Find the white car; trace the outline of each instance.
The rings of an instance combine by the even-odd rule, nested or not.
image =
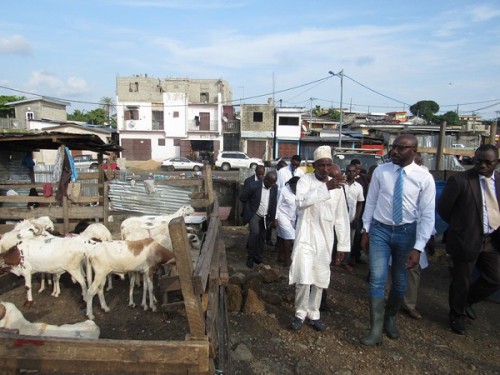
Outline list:
[[[187,158],[183,157],[172,157],[164,160],[161,164],[161,168],[168,171],[183,170],[188,170],[199,171],[204,168],[204,163],[196,162],[192,161]]]
[[[250,168],[254,169],[258,165],[264,165],[262,159],[256,158],[252,158],[243,152],[235,151],[219,151],[215,165],[215,166],[225,171],[229,171],[231,169],[246,168]]]

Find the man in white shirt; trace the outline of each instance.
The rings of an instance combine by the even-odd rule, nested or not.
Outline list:
[[[298,154],[291,157],[290,165],[289,165],[278,170],[277,174],[278,178],[277,183],[279,192],[292,177],[301,177],[304,175],[304,171],[299,168],[301,163],[301,158]]]
[[[358,174],[357,165],[351,164],[346,167],[346,183],[343,188],[345,192],[349,214],[351,233],[351,247],[359,220],[361,220],[360,216],[362,211],[364,198],[362,185],[356,181],[356,177]],[[352,272],[352,267],[349,259],[345,259],[342,265],[348,272]]]
[[[361,248],[367,251],[369,240],[370,285],[369,292],[371,329],[369,334],[361,339],[361,343],[368,346],[376,345],[382,342],[382,332],[384,328],[389,338],[399,338],[399,333],[395,321],[407,288],[407,269],[413,268],[419,263],[421,254],[434,229],[435,211],[435,181],[430,173],[414,163],[414,159],[418,146],[417,138],[410,134],[404,134],[397,137],[391,147],[391,163],[382,164],[375,169],[370,183],[363,216],[363,226],[361,242]],[[390,256],[392,256],[391,276],[392,282],[387,303],[384,307],[384,294]]]

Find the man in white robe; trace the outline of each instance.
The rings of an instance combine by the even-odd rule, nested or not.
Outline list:
[[[289,275],[289,284],[296,284],[295,309],[295,317],[291,324],[292,330],[296,331],[300,330],[306,317],[314,329],[318,331],[322,331],[326,328],[320,318],[319,310],[323,289],[328,287],[330,280],[330,267],[334,238],[334,229],[338,240],[337,252],[350,252],[350,229],[349,216],[343,191],[339,189],[340,185],[339,180],[330,178],[329,173],[332,163],[331,147],[327,146],[319,146],[314,153],[314,173],[309,173],[301,177],[297,185],[296,199],[298,211],[296,234],[292,255],[292,263]]]

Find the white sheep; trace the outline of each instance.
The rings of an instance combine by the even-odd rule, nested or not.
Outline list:
[[[99,298],[102,309],[106,312],[110,310],[105,300],[103,290],[105,279],[108,274],[112,272],[125,274],[131,272],[139,272],[144,273],[150,300],[150,308],[156,312],[156,308],[153,295],[153,275],[160,266],[162,264],[174,262],[175,259],[172,251],[168,250],[157,242],[151,239],[144,239],[137,241],[112,241],[99,243],[88,251],[87,258],[87,278],[89,283],[89,287],[86,298],[87,304],[87,315],[89,319],[94,319],[92,304],[93,296],[97,293]],[[90,284],[92,269],[95,273],[94,280]]]
[[[34,323],[30,322],[24,318],[23,314],[19,311],[15,305],[9,302],[0,302],[0,328],[11,329],[18,330],[21,335],[52,337],[77,338],[94,339],[98,339],[100,334],[100,329],[92,320],[71,324],[66,324],[58,326],[54,325],[49,325],[45,323]]]
[[[31,275],[38,272],[54,274],[59,276],[65,272],[70,273],[73,278],[81,285],[83,298],[86,299],[86,285],[82,267],[87,248],[98,244],[96,242],[81,236],[69,237],[56,237],[38,228],[40,232],[28,229],[25,234],[21,234],[22,239],[17,245],[0,255],[4,259],[9,271],[17,275],[22,275],[25,279],[25,287],[27,291],[27,303],[31,304],[33,300],[32,298]],[[29,237],[30,232],[34,237]]]

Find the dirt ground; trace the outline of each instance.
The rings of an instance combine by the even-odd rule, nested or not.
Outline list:
[[[352,274],[338,267],[333,268],[328,298],[333,311],[321,314],[327,328],[325,332],[317,332],[306,325],[297,333],[287,328],[294,314],[293,302],[294,288],[288,285],[288,270],[275,262],[276,254],[271,247],[267,247],[263,264],[251,270],[246,267],[244,246],[247,234],[246,227],[223,227],[230,275],[242,273],[249,277],[267,267],[277,270],[280,276],[276,282],[261,285],[260,292],[280,296],[273,304],[266,303],[264,313],[249,315],[242,312],[229,312],[230,341],[229,345],[231,362],[226,374],[302,374],[500,374],[499,304],[484,302],[477,306],[478,320],[466,322],[467,336],[459,336],[450,331],[447,322],[447,295],[448,279],[447,260],[441,247],[431,259],[431,265],[423,274],[418,307],[423,316],[423,320],[414,320],[403,313],[397,318],[402,337],[398,341],[385,338],[381,346],[369,348],[359,345],[359,340],[367,331],[369,322],[367,296],[367,265],[357,265]],[[105,295],[112,312],[106,313],[101,311],[96,297],[94,301],[95,320],[101,331],[101,338],[151,340],[183,340],[187,331],[187,322],[183,311],[171,313],[143,311],[141,307],[132,308],[128,306],[128,280],[115,279],[111,291]],[[34,293],[34,304],[31,308],[23,307],[25,293],[21,279],[13,279],[14,284],[1,291],[0,300],[12,302],[20,309],[28,320],[53,324],[72,323],[85,320],[85,307],[81,302],[79,286],[72,283],[69,277],[63,277],[60,297],[54,298],[46,291],[41,294]],[[135,289],[135,303],[140,301],[142,289]],[[38,290],[39,281],[35,281],[34,290]]]
[[[328,328],[323,332],[317,332],[305,325],[298,333],[287,328],[294,315],[293,301],[294,287],[288,285],[288,270],[275,262],[276,254],[270,246],[263,262],[280,271],[280,277],[277,283],[261,285],[269,293],[279,293],[282,297],[282,302],[276,305],[266,304],[266,313],[251,316],[234,312],[230,314],[231,344],[233,359],[233,374],[473,374],[500,374],[500,322],[499,318],[500,305],[490,302],[483,302],[477,305],[478,320],[466,320],[467,335],[463,336],[456,335],[449,329],[447,317],[448,263],[443,246],[439,246],[434,256],[430,258],[430,267],[423,271],[419,294],[418,309],[423,316],[423,320],[415,320],[403,313],[397,318],[402,337],[396,341],[385,337],[382,346],[366,347],[359,343],[359,339],[368,332],[369,324],[367,265],[357,265],[352,274],[339,267],[333,267],[328,299],[332,312],[322,313],[321,317]],[[259,272],[258,268],[250,271],[244,267],[245,254],[241,244],[247,229],[239,227],[226,228],[225,242],[232,271]]]
[[[280,273],[277,282],[260,284],[260,294],[274,295],[273,303],[265,303],[265,312],[251,315],[240,312],[229,312],[229,347],[230,365],[225,374],[265,375],[298,374],[305,375],[340,374],[500,374],[500,305],[490,302],[482,302],[476,306],[477,320],[466,320],[467,335],[463,336],[456,335],[448,327],[447,315],[448,265],[444,249],[438,246],[435,255],[429,259],[431,264],[422,274],[418,307],[423,316],[423,320],[414,320],[403,313],[397,318],[402,337],[397,341],[385,337],[382,345],[368,348],[361,345],[358,340],[367,333],[369,326],[367,270],[367,265],[357,265],[352,274],[339,267],[333,267],[328,299],[333,311],[322,313],[321,317],[328,329],[318,333],[306,325],[298,332],[291,331],[288,326],[294,315],[294,287],[288,285],[288,270],[275,262],[276,254],[271,247],[267,247],[263,263],[251,270],[245,266],[245,245],[248,232],[246,227],[223,227],[230,276],[241,273],[250,278],[268,266]],[[96,296],[94,300],[95,321],[101,329],[101,338],[137,340],[183,340],[188,330],[184,311],[170,313],[145,311],[140,307],[128,307],[128,280],[114,279],[114,289],[104,294],[112,312],[103,313]],[[53,324],[74,323],[85,319],[85,307],[81,302],[80,289],[67,275],[62,278],[61,295],[56,299],[47,291],[37,295],[39,281],[34,281],[34,305],[30,308],[24,307],[25,293],[22,280],[10,275],[13,283],[0,291],[0,301],[14,302],[28,320]],[[140,302],[143,290],[135,288],[136,305]],[[145,162],[144,169],[152,169],[151,163]]]

